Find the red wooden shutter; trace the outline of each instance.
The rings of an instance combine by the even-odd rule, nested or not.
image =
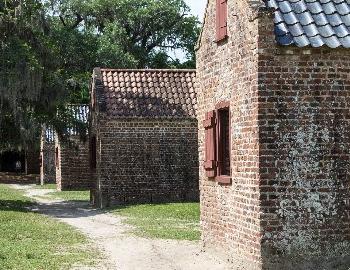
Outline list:
[[[205,158],[204,167],[206,171],[206,176],[209,177],[215,177],[216,175],[217,170],[216,153],[216,115],[215,111],[211,111],[211,112],[206,113],[206,116],[204,122],[203,120],[203,124],[205,131]]]
[[[227,36],[227,0],[217,0],[216,9],[216,24],[217,30],[216,28],[217,36],[217,41],[219,41],[225,39]]]

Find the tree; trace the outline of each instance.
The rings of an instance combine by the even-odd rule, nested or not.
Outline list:
[[[169,56],[169,50],[173,50],[180,49],[184,50],[189,61],[192,61],[192,66],[194,69],[194,44],[196,43],[199,33],[199,22],[197,18],[190,15],[190,9],[183,0],[84,0],[82,1],[73,0],[69,1],[55,1],[56,12],[63,22],[70,25],[75,26],[78,21],[85,27],[85,30],[95,32],[99,37],[99,45],[98,55],[100,64],[109,66],[118,63],[122,66],[139,68],[152,67],[162,59],[161,65],[169,66],[180,63],[176,59],[172,62]]]
[[[68,118],[64,108],[68,102],[83,103],[88,102],[89,77],[93,68],[97,66],[124,68],[159,68],[194,67],[194,47],[199,31],[197,18],[189,15],[189,9],[183,0],[43,0],[0,0],[0,142],[0,150],[10,145],[17,146],[30,145],[40,133],[40,126],[45,123],[52,126],[61,133],[65,125],[73,125],[74,119]],[[188,57],[188,61],[184,63],[170,57],[169,50],[183,49]]]

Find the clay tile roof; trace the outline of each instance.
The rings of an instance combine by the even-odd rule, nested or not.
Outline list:
[[[281,45],[295,45],[299,47],[303,47],[307,46],[316,47],[327,46],[331,48],[335,48],[339,47],[350,48],[350,0],[265,0],[267,7],[275,9],[274,16],[276,41]]]
[[[99,91],[95,90],[100,97],[96,97],[99,101],[103,100],[103,106],[108,116],[117,117],[186,117],[195,118],[197,109],[197,99],[195,89],[195,79],[196,75],[195,70],[153,70],[149,69],[143,70],[99,69],[95,69],[93,74],[100,74],[100,84],[102,84]],[[95,82],[95,89],[97,87]]]

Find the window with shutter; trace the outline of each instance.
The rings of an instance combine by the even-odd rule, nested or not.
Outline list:
[[[217,42],[221,41],[227,37],[227,0],[217,0],[216,5],[216,40]]]
[[[214,178],[216,175],[216,142],[215,144],[216,138],[216,115],[215,111],[211,111],[211,112],[206,113],[206,116],[204,122],[203,120],[203,124],[205,131],[205,158],[204,167],[206,171],[206,176],[210,178]]]
[[[230,154],[231,150],[230,141],[230,136],[231,132],[230,127],[230,117],[229,102],[222,102],[216,106],[217,123],[216,132],[217,135],[216,138],[217,173],[216,181],[223,183],[231,183],[231,167],[230,161],[231,157]]]

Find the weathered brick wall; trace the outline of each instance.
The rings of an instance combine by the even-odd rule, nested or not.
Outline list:
[[[248,6],[248,1],[238,1],[228,0],[228,40],[217,44],[215,40],[215,0],[210,0],[197,58],[199,122],[201,215],[204,243],[223,247],[232,258],[233,269],[348,269],[350,265],[350,183],[349,179],[350,159],[349,135],[350,121],[350,75],[350,51],[341,49],[301,49],[277,46],[273,32],[273,17],[265,10],[256,11]],[[224,186],[211,181],[206,177],[203,169],[204,151],[204,113],[213,109],[216,104],[225,100],[231,101],[231,157],[232,185]]]
[[[290,47],[279,47],[275,45],[272,20],[265,19],[260,22],[259,59],[259,109],[261,201],[263,239],[262,244],[263,259],[266,267],[273,265],[279,269],[350,269],[350,263],[350,102],[350,51],[345,49],[301,49]]]
[[[55,143],[53,142],[47,142],[44,137],[41,140],[41,147],[40,156],[41,160],[40,177],[40,181],[41,185],[47,184],[50,183],[54,183],[56,182],[56,178],[55,157]]]
[[[131,119],[112,120],[100,119],[97,133],[97,162],[96,183],[97,194],[93,197],[102,198],[102,202],[96,202],[100,205],[132,203],[137,202],[164,202],[190,200],[198,200],[199,195],[198,182],[198,158],[197,121],[192,119],[168,120],[151,120],[143,118]],[[92,134],[96,134],[94,130]]]
[[[90,189],[92,183],[90,171],[89,154],[89,148],[87,142],[81,142],[79,136],[70,136],[70,143],[62,143],[56,137],[55,147],[58,147],[58,154],[59,158],[58,162],[58,166],[56,166],[56,181],[58,190],[71,190]]]
[[[246,267],[246,269],[258,269],[261,260],[260,255],[259,183],[258,168],[259,157],[258,130],[258,82],[258,55],[257,40],[258,28],[254,13],[249,7],[246,1],[228,1],[228,39],[219,43],[215,42],[216,17],[215,0],[210,0],[207,9],[206,17],[199,50],[197,51],[198,105],[200,178],[202,237],[205,245],[215,245],[227,251],[236,266]],[[223,101],[230,101],[231,125],[231,155],[232,185],[222,185],[212,181],[206,177],[203,167],[204,155],[204,133],[203,122],[206,112],[215,109],[215,105]]]

